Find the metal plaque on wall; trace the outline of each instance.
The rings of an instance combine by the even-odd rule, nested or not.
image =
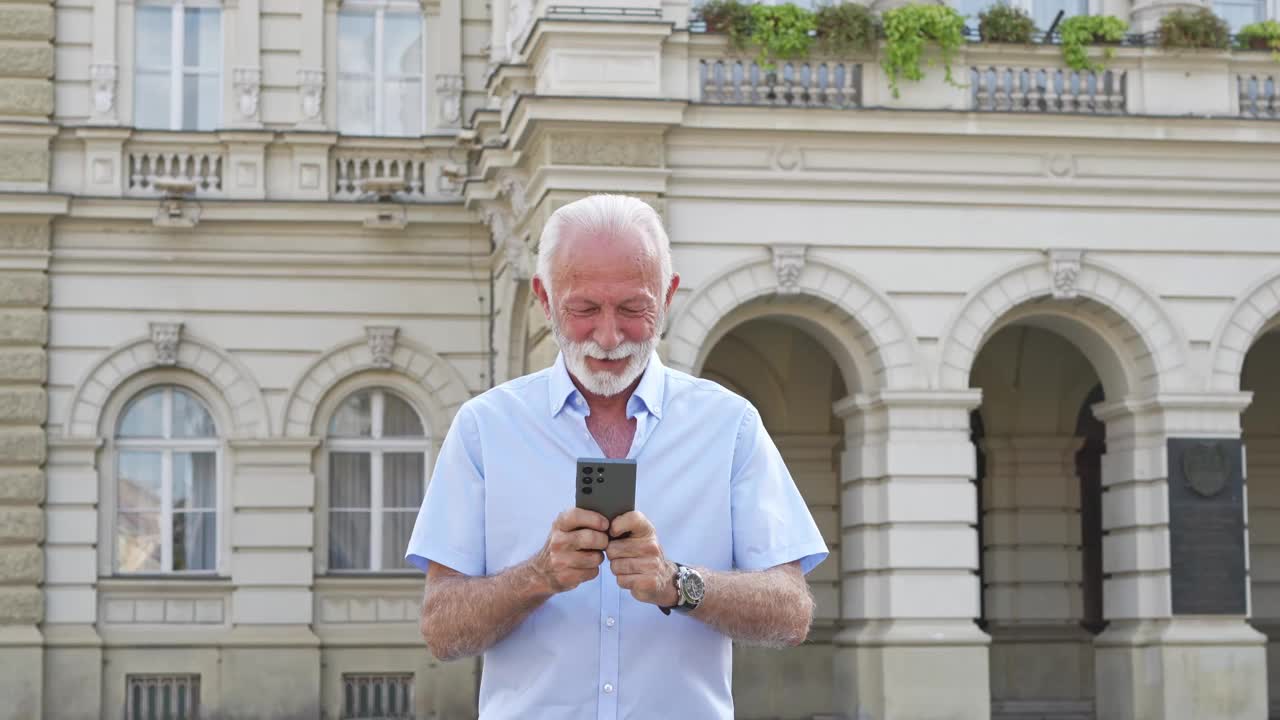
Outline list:
[[[1170,546],[1172,569],[1172,610],[1174,614],[1245,614],[1247,602],[1242,444],[1239,439],[1202,439],[1179,438],[1168,440]]]

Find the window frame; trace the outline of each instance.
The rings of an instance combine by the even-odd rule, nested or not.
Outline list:
[[[386,508],[383,503],[383,456],[387,453],[423,453],[422,487],[424,496],[432,474],[434,447],[431,429],[421,408],[405,393],[385,382],[374,381],[343,390],[322,416],[323,442],[319,458],[319,477],[321,481],[317,499],[319,523],[316,559],[319,574],[339,576],[373,576],[384,577],[417,573],[414,569],[404,567],[382,568],[381,551],[384,514],[389,511],[416,511],[420,508]],[[331,485],[331,454],[336,453],[366,453],[370,455],[370,500],[369,568],[330,568],[329,557],[332,540],[330,519],[334,511],[364,511],[364,508],[335,508],[330,505]],[[337,412],[348,398],[363,392],[372,392],[370,407],[371,428],[369,437],[334,437],[329,434],[329,426]],[[422,436],[381,438],[386,393],[394,395],[414,412],[423,430]]]
[[[369,120],[372,128],[368,136],[345,131],[341,126],[341,113],[336,113],[333,119],[333,126],[339,134],[354,137],[405,138],[420,137],[427,134],[431,124],[428,114],[433,88],[428,87],[429,48],[428,13],[419,0],[344,0],[338,9],[335,19],[335,52],[340,39],[343,15],[374,15],[374,70],[370,73],[343,72],[341,55],[335,55],[332,95],[339,104],[342,100],[340,87],[344,76],[371,77],[374,97],[373,117]],[[385,34],[385,15],[389,13],[415,13],[418,17],[418,27],[421,47],[418,79],[420,83],[419,126],[403,134],[391,134],[385,131],[385,86],[389,79],[384,69],[383,43]],[[413,76],[397,75],[395,80],[402,80]]]
[[[221,0],[138,0],[136,8],[153,7],[164,7],[170,10],[170,64],[164,70],[169,74],[169,118],[167,127],[143,127],[138,125],[138,104],[145,100],[139,91],[138,77],[143,74],[159,74],[163,69],[141,66],[136,51],[139,13],[135,10],[132,18],[135,47],[132,60],[133,97],[132,101],[133,125],[143,130],[165,130],[179,132],[212,132],[223,128],[224,87],[226,11]],[[218,35],[216,45],[218,52],[216,69],[210,72],[197,67],[189,68],[185,65],[185,17],[188,9],[218,9]],[[213,128],[184,127],[184,82],[189,75],[194,83],[203,77],[213,77],[218,90],[214,99],[216,104],[212,111],[215,121]]]
[[[109,576],[122,578],[149,577],[208,579],[222,575],[225,563],[226,523],[224,483],[224,439],[220,429],[225,426],[204,394],[183,383],[162,379],[150,382],[128,393],[112,421],[109,444],[103,474],[110,499],[110,513],[105,522],[109,551],[104,553]],[[120,514],[131,510],[121,508],[118,487],[120,453],[126,451],[161,453],[161,561],[159,570],[126,571],[121,568],[119,562],[118,530]],[[173,454],[177,452],[212,452],[214,456],[214,481],[213,525],[215,529],[213,568],[173,570]],[[162,390],[162,438],[123,438],[119,436],[120,425],[135,402],[150,392]],[[172,438],[173,390],[182,390],[199,402],[214,424],[214,436],[209,438]]]
[[[1034,5],[1037,0],[992,0],[985,5],[984,9],[1000,4],[1004,4],[1021,10],[1034,17]],[[1097,15],[1102,13],[1102,0],[1086,0],[1086,9],[1084,15]],[[976,14],[973,18],[966,20],[966,24],[973,23],[971,27],[976,28],[978,19]],[[959,11],[956,0],[951,0],[950,6]],[[1047,31],[1048,27],[1041,27],[1036,30],[1041,34]],[[1278,0],[1266,0],[1271,3]]]

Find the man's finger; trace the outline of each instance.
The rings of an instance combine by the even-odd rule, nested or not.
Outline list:
[[[567,561],[569,567],[580,569],[596,568],[603,562],[604,556],[603,552],[591,550],[593,551],[582,551],[574,552]]]
[[[606,549],[606,553],[611,561],[624,558],[640,557],[646,554],[645,552],[646,542],[632,539],[624,540],[613,540],[609,542]]]
[[[631,538],[638,538],[647,537],[654,534],[655,530],[647,518],[639,511],[631,511],[615,518],[608,529],[611,536],[616,538],[626,533],[631,533]]]
[[[615,576],[623,576],[635,574],[638,571],[637,562],[634,558],[625,558],[618,560],[611,560],[610,568]]]
[[[585,528],[572,531],[567,533],[569,546],[579,550],[594,550],[601,551],[605,550],[609,543],[609,537],[603,532]]]
[[[593,511],[580,508],[571,508],[558,515],[554,527],[565,532],[569,532],[583,528],[604,532],[609,530],[609,521],[602,515]]]

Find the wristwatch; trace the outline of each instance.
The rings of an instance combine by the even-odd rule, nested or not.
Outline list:
[[[676,571],[673,581],[678,593],[678,603],[671,607],[659,607],[668,616],[672,609],[685,613],[691,612],[698,607],[704,596],[705,586],[703,578],[697,571],[690,567],[676,563]]]

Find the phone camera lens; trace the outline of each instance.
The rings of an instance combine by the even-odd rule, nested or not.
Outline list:
[[[589,484],[592,482],[592,478],[588,477],[584,477],[582,480],[584,484]]]
[[[597,471],[598,474],[603,474],[604,472],[604,468],[602,467],[597,467],[596,471]]]
[[[605,478],[601,477],[599,479],[598,477],[596,481],[597,483],[601,483],[605,482]]]
[[[585,494],[589,494],[593,491],[591,487],[583,487],[582,492]]]

